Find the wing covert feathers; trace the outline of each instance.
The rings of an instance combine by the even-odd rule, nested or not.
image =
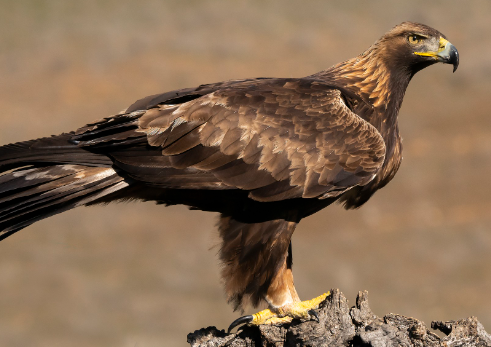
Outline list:
[[[168,157],[170,166],[186,170],[193,169],[216,177],[213,187],[220,185],[224,188],[249,190],[251,198],[260,201],[274,201],[298,197],[311,198],[325,198],[337,196],[354,186],[366,184],[372,179],[382,165],[385,155],[385,143],[375,128],[352,112],[346,105],[339,90],[314,80],[277,79],[235,85],[231,88],[220,90],[179,105],[161,105],[146,112],[139,117],[137,133],[144,133],[150,146],[161,147],[162,155]]]

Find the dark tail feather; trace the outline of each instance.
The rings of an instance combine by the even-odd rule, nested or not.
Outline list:
[[[99,154],[80,147],[70,141],[73,134],[68,133],[55,136],[10,144],[6,145],[0,147],[0,172],[28,165],[42,163],[47,164],[69,164],[112,167],[112,160],[105,155]]]
[[[35,222],[51,216],[91,202],[128,186],[128,182],[111,167],[112,161],[105,155],[89,152],[69,142],[68,133],[55,137],[35,140],[12,144],[0,147],[0,178],[0,240]]]

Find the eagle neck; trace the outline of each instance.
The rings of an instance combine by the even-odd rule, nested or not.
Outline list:
[[[336,85],[356,95],[370,106],[370,110],[366,110],[356,113],[378,129],[386,141],[393,137],[397,131],[397,117],[407,87],[412,77],[410,70],[397,65],[397,59],[384,59],[391,54],[383,54],[379,46],[376,44],[359,56],[334,66],[315,75],[335,81]]]

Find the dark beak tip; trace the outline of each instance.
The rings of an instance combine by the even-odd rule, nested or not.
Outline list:
[[[459,65],[459,54],[457,50],[453,45],[450,52],[450,58],[449,63],[453,64],[453,71],[454,73],[457,69]]]
[[[457,69],[459,65],[459,60],[458,53],[455,53],[457,54],[453,57],[451,57],[451,62],[453,65],[453,71],[454,73]]]

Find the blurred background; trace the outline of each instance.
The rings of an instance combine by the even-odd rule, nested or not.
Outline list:
[[[459,319],[474,315],[491,331],[491,116],[489,108],[491,85],[491,1],[330,1],[88,0],[0,0],[0,144],[4,144],[73,130],[89,122],[116,113],[145,95],[222,80],[252,77],[302,77],[359,54],[393,26],[407,20],[422,22],[441,30],[462,54],[459,70],[453,75],[451,66],[436,65],[418,74],[411,82],[400,113],[400,127],[404,142],[404,162],[395,179],[358,211],[346,211],[334,205],[301,222],[293,238],[294,270],[297,289],[304,300],[314,297],[333,287],[341,289],[353,305],[358,290],[368,290],[372,310],[379,316],[392,312],[415,317],[424,321]],[[185,346],[187,333],[212,324],[223,329],[240,314],[227,305],[220,282],[215,214],[187,210],[182,206],[166,208],[149,203],[132,203],[76,209],[37,223],[0,243],[0,345],[10,346]]]

